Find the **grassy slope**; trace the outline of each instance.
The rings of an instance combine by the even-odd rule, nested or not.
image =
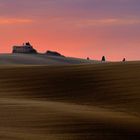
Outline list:
[[[0,119],[0,138],[5,139],[53,139],[80,139],[98,139],[96,140],[105,139],[134,139],[139,138],[140,126],[140,62],[129,62],[127,63],[113,63],[103,64],[68,66],[9,66],[0,67],[0,112],[1,110]]]
[[[0,54],[0,65],[12,65],[10,64],[15,65],[60,65],[77,64],[84,64],[89,63],[91,64],[96,63],[100,63],[99,61],[89,60],[76,58],[64,57],[50,56],[43,54]]]

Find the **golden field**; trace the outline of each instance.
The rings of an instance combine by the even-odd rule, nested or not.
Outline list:
[[[91,140],[112,140],[116,139],[120,140],[131,139],[133,140],[140,139],[140,62],[127,62],[123,63],[118,63],[87,64],[60,66],[51,66],[39,65],[41,66],[26,65],[0,66],[0,139],[5,140]]]

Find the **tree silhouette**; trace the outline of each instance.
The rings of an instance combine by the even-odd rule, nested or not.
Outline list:
[[[102,58],[102,61],[106,61],[106,59],[104,55]]]
[[[123,58],[123,62],[127,61],[125,60],[127,59]]]

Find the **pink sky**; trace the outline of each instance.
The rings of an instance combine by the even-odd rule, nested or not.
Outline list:
[[[122,60],[124,56],[129,60],[136,60],[140,59],[140,38],[140,2],[136,0],[117,0],[119,1],[113,0],[27,0],[22,1],[16,0],[11,1],[9,0],[0,0],[0,33],[1,37],[0,46],[0,53],[7,53],[11,51],[13,45],[19,45],[26,41],[30,41],[37,50],[42,53],[48,50],[53,50],[58,51],[63,54],[67,56],[81,57],[82,58],[90,57],[94,59],[100,59],[104,54],[108,60]]]

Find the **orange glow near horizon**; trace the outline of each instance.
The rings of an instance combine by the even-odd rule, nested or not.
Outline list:
[[[139,13],[140,15],[139,7],[137,7],[140,3],[135,0],[133,2],[134,7],[132,7],[132,3],[130,0],[126,1],[114,1],[107,0],[107,2],[100,0],[100,2],[96,0],[78,0],[70,1],[58,0],[54,1],[34,0],[25,1],[20,2],[16,0],[12,3],[10,3],[6,0],[0,3],[0,23],[1,38],[0,45],[0,53],[10,53],[13,45],[19,45],[25,42],[30,42],[40,53],[44,53],[48,50],[52,50],[57,51],[61,53],[66,56],[77,57],[84,58],[89,57],[93,59],[100,59],[104,54],[108,60],[117,61],[122,60],[124,56],[128,60],[139,60],[140,42],[139,38],[140,34],[140,20]],[[6,12],[5,9],[9,9]]]

